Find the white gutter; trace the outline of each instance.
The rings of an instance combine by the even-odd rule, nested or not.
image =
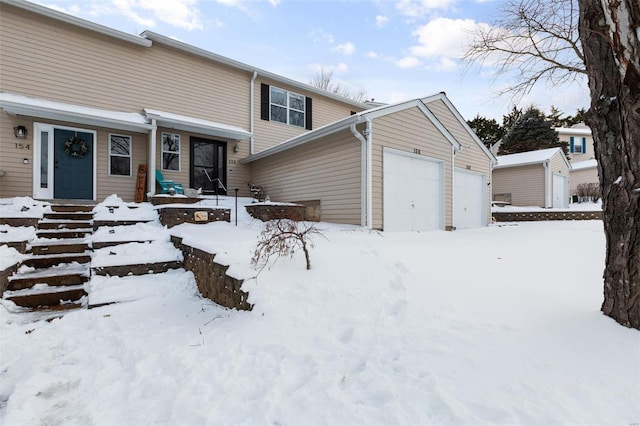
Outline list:
[[[255,99],[254,92],[254,84],[258,74],[258,72],[254,70],[250,83],[250,131],[251,135],[250,140],[250,150],[249,155],[253,155],[255,151],[254,144],[254,97]]]
[[[46,7],[28,1],[20,0],[0,0],[0,4],[6,4],[35,13],[73,25],[135,44],[146,47],[152,46],[152,41],[144,38],[126,33],[89,21]]]
[[[156,181],[155,175],[156,165],[156,147],[157,127],[155,119],[151,119],[151,128],[149,134],[149,156],[148,179],[148,195],[155,195]]]
[[[367,151],[367,140],[358,131],[356,127],[356,123],[351,123],[350,128],[352,133],[361,143],[361,200],[360,204],[361,212],[361,226],[367,227],[367,208],[368,204],[367,181],[367,166],[368,162]]]

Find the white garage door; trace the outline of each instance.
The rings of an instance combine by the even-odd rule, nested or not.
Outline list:
[[[383,155],[383,218],[385,231],[421,231],[442,229],[444,212],[443,205],[443,163],[438,161],[385,148]]]
[[[454,226],[458,229],[465,229],[486,226],[486,204],[487,188],[484,175],[470,172],[464,170],[456,169],[454,175]]]
[[[553,203],[552,208],[568,208],[568,178],[565,176],[557,174],[553,174]]]

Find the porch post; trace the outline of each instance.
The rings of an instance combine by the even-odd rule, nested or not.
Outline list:
[[[149,154],[148,181],[148,192],[151,196],[155,194],[156,182],[155,174],[156,166],[156,143],[157,129],[156,120],[152,118],[151,123],[151,128],[149,134]]]

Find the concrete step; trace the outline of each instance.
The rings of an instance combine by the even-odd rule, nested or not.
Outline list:
[[[79,228],[84,229],[93,228],[93,224],[92,221],[69,220],[65,219],[60,220],[58,219],[44,219],[38,222],[38,229],[41,230],[66,229],[77,229]]]
[[[107,247],[111,247],[123,244],[136,243],[150,243],[154,241],[152,240],[128,240],[126,241],[96,241],[92,242],[92,247],[95,251],[96,250]]]
[[[89,281],[90,273],[88,265],[80,264],[72,264],[68,265],[59,265],[55,267],[26,272],[20,272],[8,278],[7,290],[16,291],[31,288],[43,284],[53,287],[60,287],[78,285]]]
[[[76,229],[71,230],[67,229],[47,230],[37,231],[36,234],[38,238],[63,239],[68,239],[83,238],[89,234],[93,233],[93,228],[80,228]]]
[[[91,253],[88,251],[80,253],[67,253],[69,252],[54,254],[32,255],[28,258],[22,261],[22,264],[29,267],[38,268],[49,268],[53,266],[68,263],[76,262],[80,264],[85,264],[91,262]]]
[[[83,297],[87,295],[83,285],[78,285],[66,287],[53,287],[45,285],[40,285],[33,288],[15,291],[5,291],[3,299],[12,301],[18,306],[31,308],[59,306],[79,301]]]
[[[89,221],[93,219],[93,212],[51,212],[49,213],[44,213],[43,219],[50,220],[74,220]]]
[[[84,253],[89,247],[89,242],[84,238],[78,238],[76,239],[38,239],[31,242],[30,247],[30,253],[36,255],[66,253]]]
[[[71,204],[52,204],[51,207],[52,212],[92,212],[94,205],[83,205],[77,204],[79,205]]]

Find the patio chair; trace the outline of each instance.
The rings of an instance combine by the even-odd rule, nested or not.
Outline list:
[[[176,183],[172,180],[165,180],[164,177],[160,171],[156,169],[156,183],[160,186],[162,194],[167,194],[171,192],[172,188],[176,194],[184,194],[184,189],[182,183]]]

